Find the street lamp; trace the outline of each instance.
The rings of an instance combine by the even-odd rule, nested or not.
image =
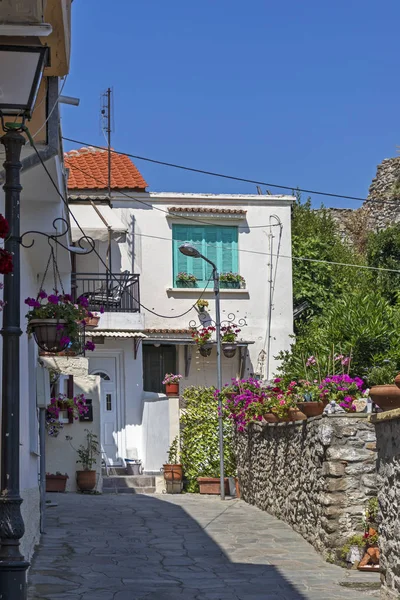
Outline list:
[[[217,386],[220,393],[222,389],[221,347],[221,337],[220,298],[219,274],[216,265],[210,260],[199,252],[195,247],[188,243],[184,243],[179,247],[179,251],[186,256],[194,258],[201,258],[212,266],[212,275],[214,283],[214,287],[216,307],[216,328],[217,350]],[[222,406],[221,392],[218,397],[219,425],[220,468],[220,492],[221,500],[225,500],[224,461],[224,448],[223,429]]]
[[[0,538],[0,599],[5,600],[25,600],[27,596],[26,581],[26,574],[29,564],[19,552],[20,540],[24,534],[24,524],[21,513],[20,480],[20,391],[19,387],[20,371],[20,337],[22,333],[20,326],[20,193],[22,189],[20,182],[21,163],[20,158],[25,139],[23,134],[25,118],[30,118],[47,56],[47,49],[43,47],[17,46],[0,46],[0,114],[2,126],[5,133],[0,139],[5,148],[5,183],[3,187],[5,194],[5,217],[9,225],[9,235],[5,242],[5,249],[13,255],[13,273],[4,275],[4,294],[3,327],[0,333],[3,338],[2,373],[2,420],[1,443]],[[22,122],[4,123],[4,115],[21,116]]]

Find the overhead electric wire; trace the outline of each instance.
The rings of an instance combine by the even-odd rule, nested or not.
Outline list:
[[[68,202],[64,197],[46,166],[29,133],[30,142],[43,167],[53,186],[62,200],[68,211],[71,215],[79,229],[83,235],[83,237],[87,237],[75,216],[73,214],[69,207]],[[130,297],[141,307],[148,312],[160,318],[172,319],[179,318],[184,316],[193,310],[206,291],[213,275],[211,275],[199,297],[197,298],[195,303],[186,311],[178,315],[162,315],[148,308],[135,298],[131,293],[127,292]],[[111,277],[119,284],[120,282],[118,278],[111,272],[109,268],[95,248],[92,249]]]
[[[318,190],[313,190],[291,185],[287,185],[277,184],[245,178],[196,168],[154,159],[112,149],[111,152],[120,155],[126,156],[131,158],[178,169],[235,181],[265,186],[294,191],[298,191],[306,193],[324,196],[361,202],[365,202],[367,198],[357,197],[359,196],[346,195]],[[104,148],[97,145],[63,136],[62,139],[66,141],[88,147],[87,146],[103,150]],[[395,200],[374,199],[370,199],[371,202],[384,203],[399,203]]]

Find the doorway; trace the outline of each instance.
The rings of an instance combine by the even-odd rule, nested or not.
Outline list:
[[[101,450],[108,465],[120,465],[122,462],[118,446],[118,414],[116,378],[116,358],[90,358],[90,374],[99,376],[102,379],[100,405],[100,414]]]

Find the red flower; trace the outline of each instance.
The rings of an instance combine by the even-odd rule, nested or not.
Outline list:
[[[9,225],[7,220],[0,214],[0,238],[1,238],[5,239],[9,232]]]
[[[11,253],[3,249],[0,249],[0,273],[3,274],[8,274],[12,272],[13,268],[12,257]]]

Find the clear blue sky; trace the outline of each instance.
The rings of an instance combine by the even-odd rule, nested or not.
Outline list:
[[[64,135],[95,144],[105,143],[99,125],[100,94],[109,86],[114,88],[115,116],[114,148],[140,155],[259,180],[364,197],[381,159],[396,155],[396,145],[400,143],[398,120],[400,109],[399,44],[400,1],[396,0],[275,1],[269,0],[171,0],[75,0],[73,4],[73,35],[72,68],[63,93],[81,98],[80,108],[65,106],[62,111]],[[256,187],[135,161],[153,191],[254,193]],[[322,200],[329,206],[360,206],[356,203],[313,196],[315,205]],[[65,143],[68,150],[75,146]]]

